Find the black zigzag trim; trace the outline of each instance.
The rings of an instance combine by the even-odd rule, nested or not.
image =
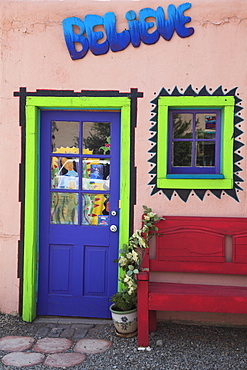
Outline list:
[[[150,119],[152,125],[150,129],[152,136],[149,140],[153,143],[157,144],[158,118],[158,98],[161,96],[216,96],[233,96],[235,100],[234,113],[234,132],[233,136],[234,138],[233,169],[234,181],[233,188],[224,190],[220,189],[199,189],[193,190],[199,199],[203,201],[204,198],[207,191],[209,191],[220,200],[225,193],[237,201],[239,201],[237,192],[243,190],[239,185],[239,183],[244,181],[241,177],[240,179],[238,172],[242,171],[240,165],[243,158],[240,154],[240,148],[245,145],[241,140],[240,136],[244,132],[239,128],[243,119],[238,113],[244,108],[240,105],[238,105],[242,100],[237,95],[237,87],[225,92],[220,85],[214,92],[212,89],[208,89],[205,84],[197,93],[190,84],[184,91],[184,93],[180,92],[177,86],[174,87],[173,91],[167,90],[163,87],[158,95],[151,101],[152,107],[151,112],[156,114]],[[153,156],[148,160],[152,164],[152,168],[149,173],[153,177],[149,183],[152,187],[151,196],[158,192],[163,193],[170,201],[176,192],[182,201],[187,202],[188,199],[193,189],[161,189],[156,186],[157,182],[157,145],[153,145],[149,152]]]

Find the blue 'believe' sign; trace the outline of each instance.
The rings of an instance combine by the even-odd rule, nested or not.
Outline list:
[[[87,53],[89,48],[94,55],[99,55],[107,53],[109,48],[114,52],[124,50],[131,42],[134,47],[139,47],[141,41],[148,45],[156,43],[161,35],[168,42],[172,37],[175,30],[180,38],[190,37],[194,32],[194,28],[190,27],[186,29],[185,24],[191,21],[190,17],[184,15],[184,12],[191,8],[191,3],[187,2],[179,5],[177,8],[171,4],[168,6],[166,18],[165,13],[162,7],[158,7],[156,10],[149,8],[140,9],[138,21],[136,18],[136,13],[132,10],[128,11],[125,16],[128,22],[129,29],[121,32],[116,32],[116,15],[112,12],[108,12],[103,16],[89,14],[84,17],[84,21],[77,17],[70,17],[63,20],[63,25],[65,41],[71,57],[73,60],[83,58]],[[105,34],[101,31],[95,31],[94,26],[104,26]],[[150,17],[155,19],[156,23],[156,28],[153,32],[149,32],[149,29],[155,26],[155,23],[149,19]],[[81,51],[76,50],[75,43],[81,44]],[[79,27],[79,32],[75,34],[73,26]],[[105,41],[98,43],[104,36],[106,37]]]

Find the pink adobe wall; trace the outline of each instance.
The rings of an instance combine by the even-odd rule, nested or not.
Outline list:
[[[170,201],[163,195],[157,194],[150,196],[151,188],[147,183],[152,179],[148,173],[151,168],[149,163],[150,135],[151,101],[163,86],[172,91],[175,86],[184,90],[190,84],[199,90],[205,85],[213,91],[221,85],[227,90],[237,87],[244,109],[241,113],[242,118],[246,118],[247,81],[246,76],[246,41],[247,9],[245,0],[227,0],[192,0],[192,8],[186,13],[193,19],[190,24],[195,30],[194,35],[183,40],[175,34],[169,42],[161,39],[154,45],[141,45],[136,49],[130,44],[126,50],[115,53],[109,51],[106,55],[94,56],[90,51],[82,60],[72,61],[65,45],[61,23],[64,18],[74,16],[81,18],[90,13],[103,16],[107,11],[116,13],[118,32],[127,27],[125,13],[131,9],[138,12],[141,8],[162,6],[165,11],[168,4],[172,3],[177,6],[183,2],[178,0],[164,2],[159,0],[147,1],[80,1],[68,0],[58,1],[52,0],[38,1],[21,0],[11,1],[0,0],[1,43],[0,138],[1,184],[0,203],[0,313],[18,311],[19,293],[19,282],[17,276],[17,250],[20,226],[20,205],[18,201],[21,142],[19,123],[19,100],[13,97],[13,92],[24,86],[31,92],[37,89],[106,90],[114,90],[127,91],[131,88],[136,88],[144,93],[144,98],[138,100],[138,112],[136,134],[137,202],[135,209],[135,227],[139,227],[143,204],[147,205],[160,215],[219,216],[247,217],[246,183],[241,184],[244,190],[238,193],[239,202],[224,194],[220,201],[209,192],[202,201],[195,195],[191,195],[185,204],[177,195]],[[244,160],[240,163],[243,170],[239,175],[246,181],[246,146],[240,149]],[[246,142],[246,133],[241,136],[241,141]]]

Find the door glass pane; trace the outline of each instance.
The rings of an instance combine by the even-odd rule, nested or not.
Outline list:
[[[203,114],[199,113],[201,114],[196,114],[196,138],[201,139],[213,139],[215,138],[216,128],[216,115],[214,114],[211,115],[207,114]]]
[[[51,216],[50,214],[52,224],[69,224],[78,225],[78,193],[52,192],[51,195]]]
[[[108,225],[109,209],[109,194],[83,194],[82,197],[82,225],[97,225],[106,226]]]
[[[173,116],[173,138],[192,138],[192,131],[193,115],[188,113],[173,113],[172,118]]]
[[[173,166],[182,167],[191,167],[192,165],[192,142],[188,141],[175,141],[177,142],[173,142],[172,164]]]
[[[98,154],[109,155],[110,153],[110,123],[108,122],[103,123],[91,122],[83,122],[83,150],[85,154],[85,149],[93,152],[91,153],[93,154]]]
[[[78,148],[79,146],[79,122],[67,121],[52,121],[52,145],[51,152],[55,152],[58,153],[60,148],[64,148],[69,150],[71,148]]]
[[[199,141],[201,142],[197,142],[197,151],[196,166],[205,167],[214,167],[215,165],[215,142],[205,141]]]
[[[83,175],[82,184],[82,188],[85,190],[109,190],[110,184],[110,160],[108,159],[92,158],[90,159],[83,159],[82,162]]]
[[[73,157],[53,157],[52,159],[51,170],[51,187],[53,188],[64,189],[78,189],[79,185],[78,168],[79,162],[79,158]]]

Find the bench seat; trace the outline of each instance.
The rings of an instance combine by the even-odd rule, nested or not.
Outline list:
[[[210,285],[191,284],[171,283],[149,283],[149,295],[148,299],[149,303],[149,310],[163,310],[165,306],[165,311],[172,311],[203,312],[211,312],[234,313],[236,312],[236,305],[239,313],[247,314],[247,287],[241,287]]]

